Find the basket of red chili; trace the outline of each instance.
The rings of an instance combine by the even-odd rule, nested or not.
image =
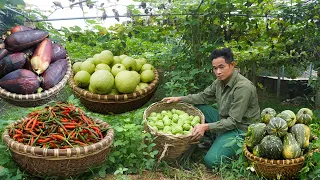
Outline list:
[[[81,174],[91,168],[102,164],[109,153],[113,141],[114,131],[107,123],[97,119],[91,119],[79,108],[71,104],[58,103],[53,106],[47,106],[43,109],[31,112],[28,116],[17,121],[8,126],[3,134],[3,139],[9,148],[13,158],[23,170],[32,175],[43,177],[67,177]]]

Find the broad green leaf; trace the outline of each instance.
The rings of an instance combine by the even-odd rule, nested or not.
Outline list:
[[[97,30],[104,28],[102,26],[98,25],[97,25],[92,26],[96,29],[99,29]]]
[[[233,140],[223,145],[225,146],[222,147],[229,147],[233,146],[236,142],[236,139],[231,139]]]
[[[124,129],[121,127],[115,127],[114,129],[119,132],[122,132]]]
[[[111,156],[109,156],[109,160],[114,163],[115,161],[115,157]]]
[[[77,31],[77,32],[81,31],[81,28],[79,26],[76,26],[68,28],[73,31]]]
[[[106,167],[104,166],[100,168],[99,172],[99,176],[104,178],[106,175]]]
[[[236,155],[238,155],[242,153],[242,148],[240,148],[236,151]]]
[[[91,24],[95,24],[98,23],[94,20],[89,20],[91,19],[85,21],[88,23]]]

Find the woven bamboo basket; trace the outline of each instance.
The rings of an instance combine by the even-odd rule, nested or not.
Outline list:
[[[244,142],[244,153],[247,159],[248,159],[250,163],[253,163],[255,171],[256,171],[258,175],[262,176],[268,179],[292,179],[296,178],[299,174],[299,171],[303,168],[305,161],[306,157],[304,156],[299,157],[299,158],[283,160],[277,160],[267,159],[255,156],[248,150],[246,145]],[[312,150],[309,152],[316,152],[319,150],[317,149],[316,150]],[[319,139],[316,137],[314,137],[315,140]]]
[[[6,144],[10,150],[13,158],[23,170],[32,175],[42,177],[67,177],[81,174],[89,169],[89,168],[100,165],[104,162],[110,150],[112,143],[113,143],[114,133],[113,129],[109,129],[101,141],[84,147],[71,148],[63,149],[54,149],[40,148],[22,144],[14,140],[8,135],[8,127],[3,134],[3,139]],[[107,123],[96,119],[95,122],[104,128],[109,126]],[[23,120],[22,118],[13,124],[21,123]]]
[[[84,89],[78,87],[75,83],[73,79],[73,75],[71,75],[69,79],[69,83],[75,95],[79,97],[81,102],[85,107],[94,112],[101,113],[101,114],[116,113],[116,114],[125,112],[137,109],[142,106],[149,101],[154,94],[158,84],[159,76],[157,70],[154,70],[155,74],[155,79],[150,83],[148,87],[135,92],[129,94],[111,95],[104,95],[96,94]]]
[[[28,94],[24,95],[22,94],[18,94],[10,92],[0,87],[0,98],[14,105],[22,107],[34,107],[42,105],[54,99],[61,89],[63,89],[67,82],[70,76],[72,71],[71,68],[71,63],[69,59],[68,61],[68,66],[67,71],[64,77],[63,78],[58,84],[51,88],[40,93]]]
[[[191,115],[195,116],[199,116],[203,125],[205,123],[205,119],[203,114],[201,111],[190,104],[184,103],[171,103],[161,102],[157,102],[152,104],[145,110],[143,115],[144,123],[144,129],[149,132],[155,137],[154,143],[156,144],[155,149],[159,151],[157,155],[158,160],[172,161],[176,161],[181,155],[189,149],[191,145],[199,143],[200,142],[191,140],[192,134],[184,135],[177,135],[160,133],[156,131],[148,125],[147,121],[147,117],[153,112],[159,113],[164,110],[170,110],[174,108],[178,110],[182,110]]]

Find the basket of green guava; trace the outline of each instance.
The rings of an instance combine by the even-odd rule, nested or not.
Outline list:
[[[192,140],[192,128],[196,125],[205,123],[205,119],[203,113],[198,109],[192,105],[185,103],[167,103],[162,101],[151,104],[145,111],[143,115],[144,123],[144,129],[152,134],[155,138],[154,143],[156,144],[155,149],[159,151],[157,158],[160,160],[172,161],[176,160],[186,151],[187,151],[192,144],[198,143],[198,140]]]
[[[153,95],[157,87],[159,78],[158,75],[158,71],[144,58],[134,58],[126,55],[114,56],[111,51],[105,50],[98,54],[95,55],[91,58],[89,58],[82,62],[78,61],[73,64],[73,73],[69,79],[69,83],[74,93],[79,97],[82,104],[87,108],[92,111],[104,114],[113,113],[121,113],[133,110],[138,108],[145,104]]]

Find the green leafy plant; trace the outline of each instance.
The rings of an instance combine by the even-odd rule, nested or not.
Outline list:
[[[153,140],[152,135],[143,130],[143,126],[142,115],[145,109],[141,109],[128,113],[120,114],[122,115],[108,116],[98,115],[98,117],[110,123],[114,129],[115,134],[113,146],[111,151],[106,162],[106,166],[107,172],[116,174],[141,173],[145,169],[151,170],[155,163],[155,156],[158,152],[152,148],[156,145],[152,142]]]

